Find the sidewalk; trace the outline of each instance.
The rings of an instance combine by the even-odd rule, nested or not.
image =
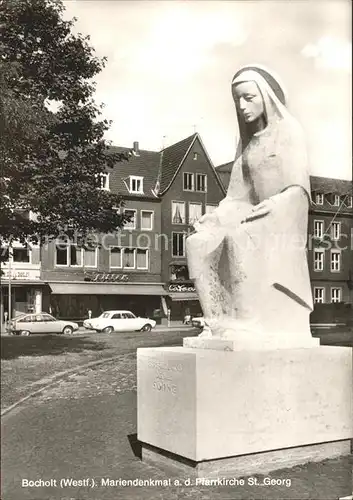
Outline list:
[[[190,330],[195,331],[195,328],[190,325],[184,325],[182,322],[178,321],[172,321],[170,325],[171,326],[165,325],[156,325],[156,326],[152,331],[164,331],[173,330],[171,331],[180,330]],[[82,326],[78,327],[80,328],[73,334],[81,333],[80,334],[84,333],[88,333],[95,332],[95,330],[89,330],[85,328]],[[0,329],[1,335],[8,335],[8,333],[5,328],[5,324],[1,324],[3,325],[0,325]]]
[[[137,430],[136,381],[136,363],[134,354],[126,355],[120,362],[93,369],[86,374],[76,375],[28,402],[22,407],[9,414],[3,419],[2,440],[2,500],[184,500],[334,500],[351,494],[351,464],[349,458],[327,461],[275,472],[267,475],[275,479],[291,479],[291,486],[212,486],[195,486],[194,479],[189,487],[182,484],[185,478],[167,474],[141,461],[139,444],[136,437]],[[150,486],[123,486],[119,480],[142,480],[149,481]],[[22,487],[23,480],[49,482],[37,487]],[[64,486],[61,479],[83,481],[79,483]],[[171,483],[164,487],[153,484],[154,480],[163,480]],[[174,480],[180,480],[181,486],[173,485]],[[259,476],[259,483],[262,483],[263,476]]]

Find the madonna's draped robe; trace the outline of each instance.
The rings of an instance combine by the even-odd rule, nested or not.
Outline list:
[[[205,334],[230,338],[236,337],[240,331],[267,337],[289,334],[310,336],[309,316],[313,304],[306,255],[308,208],[310,201],[310,189],[305,146],[300,127],[275,95],[265,80],[256,71],[245,71],[235,81],[256,81],[263,96],[268,126],[259,133],[247,137],[242,118],[238,116],[240,140],[226,197],[212,214],[211,219],[201,222],[196,228],[197,232],[187,238],[186,247],[190,275],[194,280],[206,321],[210,328]],[[241,223],[253,207],[264,200],[269,200],[271,210],[269,214],[246,223]]]

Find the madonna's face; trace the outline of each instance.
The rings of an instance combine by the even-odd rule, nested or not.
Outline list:
[[[249,123],[253,122],[259,118],[264,114],[264,104],[262,96],[260,91],[256,83],[252,81],[247,82],[243,82],[233,85],[233,96],[235,100],[236,105],[240,113],[243,117],[245,122]]]

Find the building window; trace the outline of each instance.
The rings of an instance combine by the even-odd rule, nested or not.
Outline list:
[[[99,188],[102,190],[108,190],[110,189],[109,184],[109,173],[102,173],[97,175],[98,179],[99,177]]]
[[[135,267],[135,249],[128,248],[124,248],[123,251],[123,267],[127,269],[134,269]]]
[[[331,303],[341,302],[342,300],[342,289],[340,288],[332,287],[331,290]]]
[[[314,237],[317,238],[323,238],[324,226],[324,222],[319,220],[314,220]]]
[[[189,276],[188,267],[185,265],[171,265],[170,270],[170,280],[173,281],[188,281],[190,280]]]
[[[204,174],[196,174],[196,191],[203,192],[207,192],[207,176]]]
[[[141,230],[152,230],[153,228],[153,222],[154,212],[152,211],[141,210]]]
[[[331,250],[331,271],[334,272],[339,272],[341,269],[341,254],[339,250]]]
[[[84,267],[86,267],[91,268],[89,267],[96,268],[97,266],[98,248],[91,248],[89,249],[84,249],[83,254],[84,263]]]
[[[172,223],[175,224],[185,224],[185,202],[180,202],[172,201]]]
[[[10,260],[11,262],[16,263],[31,263],[31,252],[30,248],[24,247],[12,247],[11,251],[11,255],[10,257],[9,248],[7,247],[1,247],[1,255],[3,259],[5,262]]]
[[[30,211],[26,209],[20,208],[14,208],[12,212],[15,219],[15,220],[20,222],[26,220],[30,220]]]
[[[110,268],[122,268],[122,249],[119,247],[110,247]]]
[[[146,249],[138,249],[140,248],[136,249],[136,259],[137,269],[144,269],[144,270],[148,269],[148,250]]]
[[[147,249],[134,248],[130,248],[110,247],[110,268],[113,269],[123,268],[126,269],[140,269],[147,270],[149,266],[149,255]]]
[[[353,203],[352,199],[353,200],[352,196],[348,196],[347,201],[347,206],[348,208],[352,208],[353,204]]]
[[[76,245],[71,244],[69,246],[70,260],[69,265],[73,267],[78,266],[82,267],[82,249],[77,247]]]
[[[323,205],[324,198],[323,194],[319,194],[318,192],[315,197],[315,201],[317,205]]]
[[[314,290],[314,303],[324,303],[325,299],[325,289],[322,287],[315,287]]]
[[[97,267],[97,249],[87,250],[85,251],[81,248],[74,244],[66,244],[62,242],[60,243],[56,243],[55,254],[55,265],[58,266],[83,267],[83,262],[87,263],[87,267]],[[84,256],[85,252],[87,252],[86,256],[84,261]]]
[[[190,191],[194,191],[194,174],[185,172],[183,175],[183,190]]]
[[[130,219],[130,221],[125,222],[124,225],[124,229],[136,229],[136,210],[128,209],[124,209],[124,214],[126,214]]]
[[[323,271],[324,267],[324,250],[322,249],[317,249],[315,250],[314,251],[314,271]]]
[[[67,266],[69,265],[68,252],[68,247],[67,245],[59,244],[56,245],[55,258],[55,265],[58,266]]]
[[[184,257],[185,255],[185,233],[179,233],[173,232],[172,235],[172,256],[175,257]]]
[[[333,205],[335,206],[339,206],[340,204],[340,196],[338,195],[334,195],[334,201]]]
[[[217,207],[217,205],[207,204],[206,204],[205,208],[205,212],[206,214],[214,212],[214,211]]]
[[[12,253],[13,257],[12,259],[14,263],[30,263],[30,250],[27,248],[20,248],[16,247],[12,249]]]
[[[337,240],[339,240],[341,235],[341,230],[340,232],[341,224],[340,222],[333,222],[331,228],[332,235],[332,239]]]
[[[193,156],[193,160],[197,160],[198,158],[198,153],[196,152],[194,152]]]
[[[200,203],[196,203],[190,202],[189,205],[189,224],[192,225],[202,216],[202,204]]]
[[[139,176],[130,176],[130,190],[129,188],[130,193],[141,194],[143,194],[143,177]]]

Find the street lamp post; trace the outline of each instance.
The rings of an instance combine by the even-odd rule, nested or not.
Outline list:
[[[12,319],[12,271],[12,254],[11,243],[9,243],[8,254],[8,273],[9,271],[8,280],[8,327],[9,327],[11,319]]]

